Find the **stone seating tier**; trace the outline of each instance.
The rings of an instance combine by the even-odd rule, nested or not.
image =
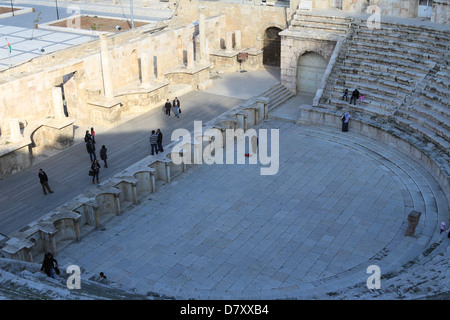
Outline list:
[[[363,47],[353,47],[349,49],[348,56],[363,55],[376,55],[384,61],[386,60],[403,61],[407,63],[411,63],[424,65],[428,66],[433,65],[434,61],[428,60],[427,56],[418,56],[414,53],[409,54],[408,52],[397,53],[393,52],[389,49],[389,51],[384,50],[367,48]]]
[[[353,44],[353,48],[358,48],[375,51],[377,52],[389,50],[391,52],[396,54],[412,56],[419,59],[424,59],[431,60],[436,62],[440,60],[442,56],[436,53],[436,49],[434,47],[426,46],[414,46],[409,44],[399,43],[396,41],[383,41],[379,40],[373,41],[373,39],[366,40],[365,38],[359,37],[354,37],[355,41]]]
[[[450,155],[450,142],[446,139],[441,136],[437,135],[433,130],[427,128],[413,120],[406,119],[402,117],[395,117],[394,123],[395,123],[397,128],[403,131],[406,129],[408,129],[413,132],[420,137],[421,140],[425,142],[430,141],[436,146],[444,153],[449,157]]]
[[[352,92],[356,87],[360,93],[366,97],[364,101],[366,104],[370,103],[374,105],[380,105],[382,109],[391,110],[400,106],[404,102],[405,97],[393,91],[387,91],[382,87],[375,84],[355,82],[348,80],[347,81],[337,80],[335,87],[337,91],[330,91],[330,97],[341,98],[345,89],[349,89],[349,100]]]
[[[376,56],[370,56],[361,54],[357,54],[346,59],[344,63],[345,66],[354,66],[355,68],[359,65],[363,63],[369,64],[373,65],[372,70],[378,70],[388,72],[388,70],[392,70],[394,67],[408,70],[416,74],[415,78],[424,78],[429,71],[431,67],[426,67],[420,64],[413,63],[409,62],[405,62],[397,60],[386,60],[382,61]]]
[[[268,110],[273,110],[280,106],[290,99],[295,96],[287,89],[287,88],[280,84],[278,84],[278,85],[271,88],[265,92],[260,95],[262,97],[267,97],[269,100],[267,104]]]
[[[417,83],[414,79],[414,73],[408,72],[407,76],[402,75],[398,75],[395,71],[396,69],[398,72],[398,68],[393,68],[388,72],[384,72],[376,70],[369,69],[365,66],[356,69],[346,66],[341,66],[339,70],[339,75],[344,74],[348,75],[350,74],[359,75],[372,78],[372,79],[376,78],[380,78],[385,80],[407,86],[413,86]],[[405,70],[400,70],[400,72],[407,71]]]
[[[401,108],[395,112],[396,115],[414,121],[431,130],[448,141],[450,141],[450,123],[447,118],[436,116],[437,115],[430,112],[422,112],[419,108],[411,107],[409,108]]]
[[[353,72],[353,70],[359,70],[359,72],[375,72],[383,77],[385,74],[389,74],[392,76],[398,76],[403,77],[407,79],[417,79],[417,72],[408,68],[402,67],[395,65],[391,65],[389,66],[385,65],[375,64],[371,62],[364,61],[360,61],[356,62],[350,59],[346,60],[343,60],[340,68]],[[353,62],[359,68],[354,68],[351,64]]]
[[[340,73],[337,79],[336,83],[342,83],[344,80],[344,84],[348,82],[354,83],[358,84],[356,86],[357,89],[359,82],[362,85],[368,84],[375,85],[378,91],[386,92],[386,95],[393,97],[399,97],[404,98],[404,94],[405,95],[411,94],[415,84],[410,85],[406,85],[393,81],[388,80],[381,77],[374,77],[355,74],[349,73]]]

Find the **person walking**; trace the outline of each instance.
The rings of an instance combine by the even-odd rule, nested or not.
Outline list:
[[[170,102],[168,98],[165,104],[165,107],[166,115],[170,116],[170,111],[172,107],[171,103]]]
[[[177,97],[175,97],[175,99],[173,101],[173,106],[175,109],[177,106],[180,114],[181,112],[180,102]]]
[[[48,277],[55,278],[55,271],[58,275],[59,274],[58,263],[56,259],[54,259],[53,253],[47,252],[44,257],[44,259],[40,270],[44,272]]]
[[[85,135],[84,140],[86,143],[92,138],[90,133],[89,130],[86,130],[86,131]]]
[[[97,184],[99,184],[99,178],[100,164],[97,162],[99,161],[95,159],[92,163],[91,168],[91,170],[93,173],[92,183],[95,184],[95,179],[97,180]]]
[[[40,169],[38,174],[43,191],[45,195],[47,194],[46,190],[48,190],[49,193],[54,193],[51,189],[48,183],[48,178],[47,174],[42,170],[44,169]]]
[[[158,137],[157,140],[157,147],[159,151],[159,152],[163,152],[164,151],[163,148],[162,144],[163,136],[162,131],[161,133],[160,129],[157,129],[157,133],[156,131]]]
[[[179,118],[180,110],[178,106],[175,106],[174,109],[174,113],[177,118]]]
[[[105,145],[102,145],[101,149],[100,150],[100,157],[102,161],[103,159],[104,163],[104,167],[107,168],[108,168],[107,163],[107,147],[106,149]]]
[[[353,103],[352,102],[353,99],[354,105],[356,105],[356,101],[359,99],[360,95],[358,90],[356,88],[353,92],[351,97],[350,100],[349,104]]]
[[[91,162],[94,160],[96,160],[95,147],[95,145],[91,137],[86,144],[87,152],[89,153]]]
[[[348,132],[348,128],[350,117],[349,113],[347,112],[346,111],[342,117],[341,116],[342,124],[342,132]]]
[[[153,156],[156,149],[156,154],[158,154],[158,145],[157,147],[158,136],[155,131],[156,130],[152,130],[152,132],[149,139],[150,140],[151,148],[151,156],[152,154]]]

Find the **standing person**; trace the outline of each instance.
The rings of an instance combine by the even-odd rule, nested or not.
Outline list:
[[[365,98],[364,94],[363,96],[362,94],[360,97],[360,104],[362,104],[364,102]]]
[[[353,103],[352,102],[353,99],[354,105],[356,105],[356,101],[359,99],[360,95],[358,90],[356,88],[353,92],[351,97],[350,100],[349,104]]]
[[[170,111],[172,107],[171,103],[170,102],[168,98],[165,104],[165,107],[166,115],[170,116]]]
[[[100,157],[104,162],[104,167],[107,168],[108,168],[107,163],[107,149],[104,144],[103,146],[102,144],[102,146],[100,150]]]
[[[178,106],[175,106],[174,109],[174,113],[177,118],[179,118],[179,116],[180,110]]]
[[[440,233],[444,232],[446,230],[446,226],[445,222],[441,222],[441,224]]]
[[[94,160],[96,160],[95,147],[94,143],[92,139],[91,140],[90,138],[86,144],[87,152],[89,153],[91,162]]]
[[[177,97],[175,97],[175,99],[173,101],[173,106],[175,109],[177,106],[180,114],[181,112],[180,102]]]
[[[163,148],[162,144],[163,136],[162,131],[161,133],[160,129],[157,129],[157,133],[156,131],[158,137],[157,140],[157,147],[159,150],[159,152],[163,152],[164,151]]]
[[[350,118],[350,114],[349,116],[348,112],[345,112],[343,116],[341,117],[342,123],[342,132],[348,132],[348,127]]]
[[[44,257],[44,259],[41,267],[41,271],[44,271],[45,275],[46,273],[48,277],[55,278],[54,273],[55,275],[55,270],[58,270],[58,264],[56,259],[54,259],[53,254],[49,252],[47,252]]]
[[[156,150],[156,154],[158,154],[158,148],[157,144],[158,136],[155,131],[156,130],[152,130],[150,137],[149,141],[150,139],[151,149],[151,154],[154,155],[154,151]]]
[[[91,137],[92,139],[95,144],[95,132],[93,127],[91,127],[91,133],[90,131]]]
[[[95,160],[92,162],[91,169],[93,172],[93,176],[92,183],[95,184],[95,177],[97,181],[97,185],[99,183],[99,179],[100,163],[99,165],[98,160]]]
[[[40,183],[41,183],[44,194],[46,195],[46,189],[47,189],[49,193],[54,193],[49,186],[48,182],[48,178],[46,173],[42,170],[44,169],[40,169],[38,175],[40,179]]]
[[[89,134],[89,130],[86,130],[86,131],[85,135],[84,140],[86,143],[92,138],[90,132]]]
[[[342,100],[348,101],[348,89],[345,89],[344,93],[342,97]]]

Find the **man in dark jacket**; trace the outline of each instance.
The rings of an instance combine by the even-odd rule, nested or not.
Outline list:
[[[358,100],[360,96],[360,93],[359,92],[356,88],[353,92],[351,97],[350,100],[349,104],[351,104],[353,99],[354,102],[354,105],[356,105],[357,98]]]
[[[53,254],[49,252],[47,252],[44,257],[44,259],[41,267],[41,271],[42,271],[50,277],[55,278],[54,274],[58,267],[58,264],[56,259],[54,259]]]
[[[92,139],[89,139],[87,143],[86,144],[87,152],[89,153],[91,162],[92,164],[93,160],[96,160],[95,147],[95,145]]]
[[[158,136],[157,141],[157,148],[158,148],[160,152],[161,152],[165,151],[163,149],[162,143],[163,137],[162,131],[161,133],[160,129],[157,129],[157,132],[156,132]]]
[[[172,107],[171,103],[170,102],[168,98],[165,104],[165,107],[166,115],[170,116],[170,111]]]
[[[48,182],[48,178],[46,174],[43,170],[44,169],[40,169],[38,175],[40,179],[40,183],[41,183],[44,194],[46,195],[46,189],[50,192],[48,193],[53,193],[53,192],[49,186]]]

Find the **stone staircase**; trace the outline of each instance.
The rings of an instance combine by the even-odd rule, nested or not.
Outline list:
[[[295,95],[291,93],[288,89],[281,84],[278,84],[261,94],[260,97],[266,97],[269,99],[268,106],[268,112],[272,111],[276,109],[282,105],[290,99],[295,96]]]
[[[315,38],[323,36],[324,37],[332,37],[346,35],[352,21],[348,18],[340,16],[321,15],[317,13],[307,12],[297,9],[296,13],[295,13],[288,29],[289,31],[300,34],[304,37],[309,37],[313,33]]]

